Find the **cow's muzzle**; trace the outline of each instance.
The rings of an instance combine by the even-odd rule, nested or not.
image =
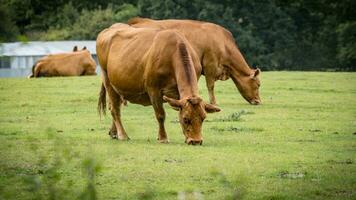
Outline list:
[[[187,138],[185,142],[189,145],[199,145],[197,144],[202,145],[203,144],[203,140],[201,139],[197,139]]]
[[[261,100],[257,99],[254,99],[250,101],[250,104],[254,105],[258,105],[261,104]]]

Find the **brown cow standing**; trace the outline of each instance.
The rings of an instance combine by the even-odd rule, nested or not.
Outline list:
[[[165,112],[163,108],[164,101],[167,101],[174,109],[179,110],[179,119],[185,138],[186,144],[202,144],[201,127],[207,112],[218,112],[220,109],[210,104],[204,103],[199,96],[198,91],[197,79],[201,72],[201,66],[198,58],[190,45],[185,38],[176,31],[172,30],[159,30],[144,28],[134,28],[126,24],[115,24],[109,28],[102,31],[97,38],[97,52],[98,58],[102,71],[102,78],[103,84],[101,89],[98,107],[100,112],[105,110],[106,99],[106,90],[109,96],[109,101],[111,108],[111,112],[117,131],[117,138],[121,140],[127,140],[128,137],[121,123],[120,106],[124,99],[136,104],[140,104],[145,106],[152,105],[159,124],[158,140],[163,143],[168,142],[167,136],[164,125],[165,117]]]
[[[255,105],[260,104],[259,90],[260,82],[258,77],[260,70],[258,69],[254,70],[249,67],[239,50],[231,33],[231,32],[220,26],[212,23],[189,20],[154,20],[146,18],[135,17],[129,20],[127,23],[135,27],[148,27],[162,29],[175,29],[185,36],[197,53],[203,68],[202,72],[205,76],[211,104],[216,104],[214,92],[214,82],[217,80],[227,80],[230,76],[243,97],[250,103]]]
[[[85,46],[82,50],[78,51],[76,45],[72,51],[74,52],[55,54],[46,56],[42,58],[35,63],[32,68],[32,73],[28,78],[39,77],[65,76],[71,76],[92,75],[96,75],[96,64],[89,51],[88,51]]]

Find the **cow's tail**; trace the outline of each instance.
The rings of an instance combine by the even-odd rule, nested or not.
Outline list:
[[[98,104],[98,109],[97,107],[99,115],[101,116],[106,114],[106,89],[104,85],[104,83],[102,83],[101,88],[99,95]]]
[[[28,78],[33,78],[35,73],[35,68],[37,64],[37,62],[35,62],[32,67],[32,74],[29,75]]]

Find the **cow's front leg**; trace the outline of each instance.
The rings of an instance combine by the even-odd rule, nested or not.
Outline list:
[[[206,76],[206,83],[208,91],[210,103],[214,105],[216,105],[216,101],[214,93],[214,89],[215,79],[214,77],[210,77]]]
[[[158,120],[159,126],[159,131],[157,140],[161,143],[167,143],[169,142],[167,136],[166,131],[164,125],[165,117],[165,113],[162,107],[162,113],[159,113],[155,112],[157,120]]]
[[[161,96],[153,96],[155,97],[151,97],[151,102],[154,109],[156,118],[159,124],[158,138],[156,139],[161,143],[169,143],[166,132],[164,125],[165,117],[165,112],[163,106],[163,100]]]

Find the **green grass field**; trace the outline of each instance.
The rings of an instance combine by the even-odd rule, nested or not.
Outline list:
[[[124,108],[122,114],[124,125],[131,140],[126,142],[109,139],[108,132],[111,122],[110,114],[100,120],[96,110],[98,94],[101,82],[99,77],[90,77],[26,79],[0,79],[0,199],[259,199],[356,199],[356,73],[278,72],[263,72],[262,77],[261,97],[264,105],[258,106],[248,105],[242,98],[231,81],[217,82],[216,89],[217,100],[222,112],[209,115],[203,125],[204,144],[200,146],[188,146],[184,142],[176,111],[165,105],[167,115],[166,126],[170,144],[159,144],[156,140],[158,127],[152,107],[147,107],[131,104]],[[199,83],[201,97],[208,100],[203,76]]]

